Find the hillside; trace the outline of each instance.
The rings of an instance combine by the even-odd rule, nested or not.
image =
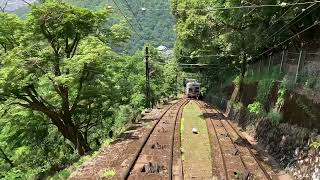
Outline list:
[[[104,8],[102,7],[112,6],[116,15],[123,18],[123,14],[130,19],[130,22],[135,29],[143,38],[139,37],[136,32],[133,31],[132,37],[125,49],[129,53],[134,53],[136,50],[141,49],[146,42],[156,47],[162,45],[172,48],[174,44],[175,39],[174,26],[175,22],[173,17],[171,14],[169,1],[145,0],[117,0],[116,2],[118,6],[116,6],[112,0],[91,0],[79,1],[73,0],[73,3],[82,6],[93,9]],[[142,8],[147,9],[143,12]],[[122,10],[120,13],[118,7]]]
[[[130,21],[135,30],[140,33],[140,36],[132,30],[132,36],[128,44],[124,46],[125,47],[117,50],[120,51],[131,54],[139,50],[147,43],[152,45],[156,47],[162,45],[167,46],[165,47],[173,48],[175,37],[174,26],[175,22],[174,18],[171,13],[170,9],[170,5],[169,1],[145,0],[127,0],[127,4],[125,0],[117,0],[116,2],[121,10],[121,13],[112,0],[68,0],[69,2],[78,6],[85,7],[91,9],[99,9],[111,6],[114,13],[114,17],[120,18],[124,19],[123,15],[125,15]],[[18,8],[15,9],[16,14],[23,17],[25,16],[27,12],[26,7],[21,7],[21,3]],[[147,9],[143,12],[142,8]]]
[[[0,0],[0,7],[4,7],[6,4],[6,6],[5,10],[10,12],[22,8],[27,4],[21,0]],[[30,3],[36,1],[34,0],[27,0],[25,1]]]

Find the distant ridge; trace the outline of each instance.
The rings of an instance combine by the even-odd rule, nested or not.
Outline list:
[[[26,6],[26,3],[21,0],[0,0],[0,6],[3,7],[7,1],[7,5],[5,9],[6,11],[11,12],[16,10],[24,6]],[[26,1],[31,3],[37,0],[26,0]]]

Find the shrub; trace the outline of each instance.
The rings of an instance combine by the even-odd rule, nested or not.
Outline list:
[[[287,93],[287,91],[288,91],[286,86],[285,81],[282,81],[279,88],[278,92],[278,96],[276,104],[276,109],[279,111],[282,107],[283,106],[285,101],[285,97]]]
[[[270,79],[262,79],[264,80],[260,80],[258,84],[257,100],[263,104],[267,101],[269,95],[274,83],[274,80]]]
[[[317,139],[313,141],[310,145],[310,148],[316,149],[316,150],[320,149],[320,138],[317,138]]]
[[[240,102],[238,102],[230,101],[231,104],[234,109],[239,110],[243,107],[243,104]]]
[[[277,111],[276,109],[272,109],[267,115],[267,117],[270,121],[271,119],[272,124],[274,125],[278,125],[282,120],[282,114]]]
[[[103,173],[103,177],[105,177],[110,178],[115,176],[116,174],[117,173],[113,170],[108,170]]]
[[[234,85],[238,87],[240,86],[242,79],[242,77],[241,76],[237,76],[233,81]]]
[[[259,115],[263,114],[264,110],[263,111],[263,106],[260,102],[256,101],[253,103],[248,105],[248,108],[249,112],[254,113],[257,115]]]

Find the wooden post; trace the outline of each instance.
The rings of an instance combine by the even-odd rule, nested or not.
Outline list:
[[[282,73],[284,60],[286,55],[287,55],[286,51],[284,49],[282,52],[282,57],[280,67],[280,73]]]
[[[269,58],[268,71],[269,72],[270,72],[270,68],[272,59],[272,55],[270,55]]]
[[[299,54],[299,58],[297,66],[295,79],[295,83],[297,83],[298,79],[298,77],[300,66],[301,63],[303,50],[301,49]]]
[[[251,68],[251,74],[253,77],[254,73],[254,68]]]
[[[145,74],[146,78],[146,108],[150,108],[150,99],[151,101],[150,94],[150,81],[149,66],[149,50],[147,46],[145,49],[145,60],[146,72],[146,76]]]
[[[261,73],[261,61],[263,60],[259,60],[259,73]]]

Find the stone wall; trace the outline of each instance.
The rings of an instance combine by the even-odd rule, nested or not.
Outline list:
[[[257,139],[258,144],[266,149],[271,156],[296,179],[320,179],[320,154],[319,149],[310,148],[311,143],[316,139],[320,138],[318,129],[320,124],[319,120],[320,116],[316,115],[317,118],[311,121],[310,118],[310,112],[316,114],[320,112],[319,104],[318,104],[303,96],[295,92],[289,94],[285,101],[285,104],[282,110],[286,123],[274,124],[270,120],[265,117],[260,117],[251,113],[244,107],[240,108],[229,103],[230,107],[229,114],[230,119],[238,122],[241,127],[247,132]],[[246,95],[241,95],[239,91],[235,90],[233,96],[244,97],[248,98],[240,98],[242,102],[244,104],[248,104],[249,100],[251,102],[254,97]],[[242,92],[253,92],[256,88],[251,85],[246,85]],[[270,93],[269,99],[274,103],[268,103],[271,105],[275,103],[276,99],[273,94],[277,94],[275,90],[271,90],[275,92]],[[309,105],[309,111],[301,107],[301,103]],[[273,89],[278,89],[276,84]],[[252,89],[247,91],[247,87]],[[296,100],[298,96],[301,100]]]

